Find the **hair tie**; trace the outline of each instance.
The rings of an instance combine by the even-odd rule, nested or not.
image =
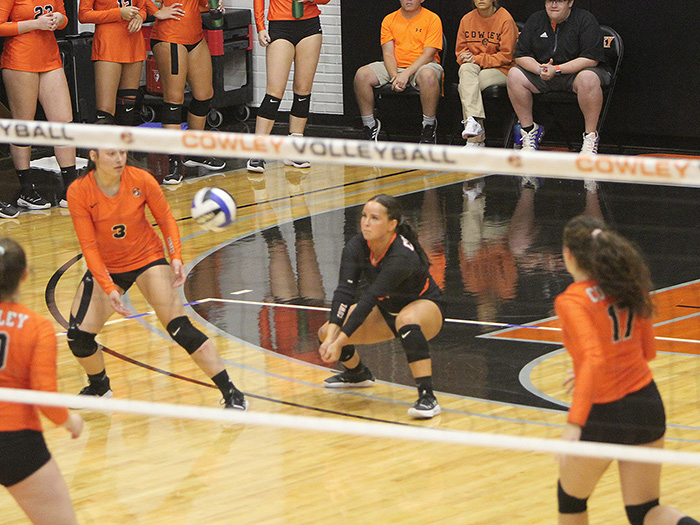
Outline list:
[[[591,236],[594,240],[595,239],[602,233],[602,230],[599,228],[597,228],[593,230],[592,229]]]

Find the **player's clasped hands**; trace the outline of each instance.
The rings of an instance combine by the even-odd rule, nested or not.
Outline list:
[[[43,15],[35,19],[38,27],[36,29],[44,31],[54,31],[58,28],[59,22],[59,16],[55,13],[51,12]]]
[[[139,15],[139,8],[132,6],[128,6],[120,8],[120,15],[123,20],[131,20],[135,17]]]
[[[328,324],[328,334],[324,342],[319,346],[319,354],[322,360],[327,363],[336,362],[340,357],[342,348],[342,344],[338,337],[341,332],[339,326],[334,324]]]
[[[404,91],[409,80],[410,76],[406,71],[402,71],[397,74],[391,81],[392,90],[399,92]]]
[[[555,76],[556,72],[556,67],[553,63],[553,58],[548,63],[540,65],[540,76],[544,81],[551,80]]]

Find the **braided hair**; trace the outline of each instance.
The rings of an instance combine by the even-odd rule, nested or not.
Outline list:
[[[607,227],[603,221],[593,217],[581,215],[570,220],[564,228],[563,243],[571,252],[579,268],[595,280],[606,295],[614,300],[620,307],[627,308],[634,313],[643,317],[650,317],[654,310],[650,295],[652,284],[648,267],[639,250],[632,242]]]

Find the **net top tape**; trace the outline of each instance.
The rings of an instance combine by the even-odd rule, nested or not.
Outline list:
[[[696,187],[700,187],[700,160],[684,158],[608,155],[583,155],[566,152],[535,152],[493,148],[466,148],[454,146],[304,137],[254,135],[241,133],[161,129],[0,119],[0,142],[22,145],[66,146],[128,150],[183,155],[267,159],[301,158],[318,163],[454,171],[479,174],[528,175],[548,178],[589,179],[600,181],[659,184]]]

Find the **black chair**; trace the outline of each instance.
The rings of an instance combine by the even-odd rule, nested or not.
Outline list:
[[[409,84],[403,91],[399,92],[393,91],[390,84],[385,84],[385,85],[374,88],[375,104],[375,113],[377,114],[377,118],[382,121],[382,130],[384,130],[388,138],[391,140],[390,134],[386,128],[385,125],[386,118],[382,118],[380,111],[380,105],[382,100],[397,97],[407,97],[417,99],[419,100],[420,96],[419,90]],[[444,66],[444,58],[447,45],[447,39],[443,31],[442,41],[442,49],[439,53],[440,59],[440,64]],[[444,85],[443,87],[443,95],[444,93]]]
[[[561,91],[554,91],[541,94],[536,94],[533,98],[533,114],[539,113],[546,116],[548,123],[552,123],[561,133],[569,150],[574,150],[569,134],[562,124],[562,119],[558,118],[563,111],[580,113],[576,93]],[[624,47],[622,39],[618,33],[609,26],[601,25],[603,36],[603,45],[607,63],[612,72],[610,84],[603,88],[603,104],[599,118],[598,129],[599,134],[601,133],[608,113],[624,52]],[[507,148],[513,132],[513,128],[518,118],[514,116],[513,123],[504,142]]]

